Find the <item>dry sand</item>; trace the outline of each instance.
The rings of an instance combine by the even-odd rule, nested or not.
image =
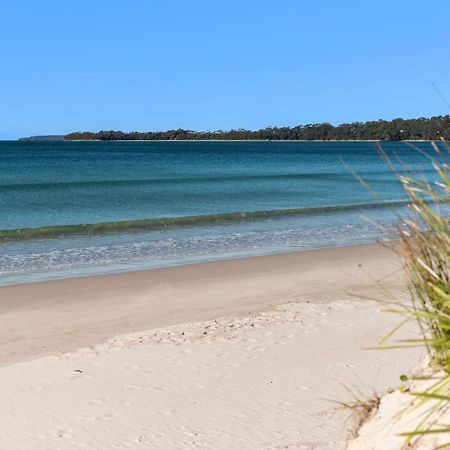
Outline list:
[[[377,312],[380,306],[371,301],[354,299],[349,292],[380,296],[376,283],[380,282],[398,296],[404,295],[404,285],[396,255],[380,246],[360,246],[219,262],[131,273],[0,288],[0,383],[2,387],[0,448],[11,449],[235,449],[340,449],[344,447],[351,422],[346,421],[346,414],[328,400],[350,400],[344,386],[370,394],[398,385],[398,375],[417,365],[420,352],[366,350],[390,329],[396,318]]]
[[[448,427],[450,419],[450,412],[446,403],[439,402],[440,398],[424,402],[422,398],[410,394],[415,393],[424,393],[437,390],[437,382],[442,386],[448,385],[448,376],[443,372],[431,370],[429,359],[425,358],[422,363],[414,372],[413,377],[402,384],[403,389],[398,389],[383,396],[376,411],[374,410],[359,430],[355,439],[350,442],[347,450],[395,450],[404,449],[425,450],[449,448],[449,438]],[[408,443],[404,433],[410,433],[419,430],[423,431],[428,429],[445,431],[437,433],[426,433],[421,436],[414,436]],[[432,408],[438,409],[432,414]],[[445,395],[445,391],[441,393]]]

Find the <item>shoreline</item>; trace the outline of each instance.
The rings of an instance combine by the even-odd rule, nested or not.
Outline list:
[[[374,279],[381,279],[395,291],[401,292],[405,286],[399,276],[400,264],[395,252],[378,244],[370,244],[246,258],[216,261],[173,267],[15,285],[0,287],[0,346],[0,365],[74,351],[80,348],[97,344],[116,335],[231,315],[239,315],[270,310],[277,305],[290,302],[348,298],[349,292],[364,294],[365,297],[378,294]]]
[[[132,273],[177,268],[230,261],[234,261],[294,254],[364,246],[386,245],[395,246],[399,238],[385,238],[381,240],[358,240],[354,242],[348,241],[336,244],[318,245],[312,248],[301,249],[297,248],[283,248],[259,249],[253,252],[249,251],[217,254],[218,255],[199,256],[162,260],[152,262],[118,263],[111,263],[65,269],[50,269],[46,271],[27,272],[4,276],[0,278],[0,288],[51,282],[107,276],[124,275]]]
[[[55,142],[318,142],[322,143],[331,142],[333,143],[338,142],[364,142],[373,143],[380,142],[384,143],[415,142],[436,142],[436,140],[427,139],[417,140],[406,140],[393,141],[377,139],[369,140],[359,140],[355,139],[343,140],[280,140],[273,139],[271,140],[263,139],[251,139],[237,140],[201,139],[178,140],[174,139],[170,140],[142,139],[122,139],[112,140],[90,139],[69,139],[71,140],[52,141]]]

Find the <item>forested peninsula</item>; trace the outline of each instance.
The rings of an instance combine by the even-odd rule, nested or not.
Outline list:
[[[196,131],[180,129],[164,131],[140,132],[106,131],[94,132],[74,132],[65,136],[64,140],[100,140],[104,141],[119,140],[223,140],[227,141],[236,140],[317,140],[371,140],[390,141],[413,140],[427,140],[448,139],[450,135],[450,115],[427,118],[382,120],[363,122],[347,123],[335,126],[328,123],[299,125],[294,127],[269,127],[258,130],[249,130],[241,129],[225,131],[220,130],[214,131]]]

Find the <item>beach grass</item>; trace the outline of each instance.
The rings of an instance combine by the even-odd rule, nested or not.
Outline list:
[[[397,175],[409,199],[411,212],[408,217],[401,218],[398,230],[401,243],[400,250],[407,276],[409,289],[412,299],[412,303],[393,302],[386,311],[398,314],[402,317],[401,323],[382,340],[382,347],[386,348],[386,343],[403,325],[412,320],[417,321],[421,334],[418,339],[410,339],[399,342],[400,348],[421,345],[426,347],[429,357],[429,368],[427,375],[420,377],[421,382],[411,385],[423,387],[416,390],[405,389],[411,397],[411,402],[402,414],[419,410],[424,411],[414,429],[403,433],[408,445],[426,435],[448,433],[447,443],[435,448],[450,448],[450,425],[441,423],[450,414],[450,223],[447,212],[450,201],[450,168],[448,160],[450,153],[450,147],[445,141],[439,144],[433,144],[434,154],[429,156],[430,163],[434,168],[436,176],[431,180],[423,178],[420,174],[407,171]]]

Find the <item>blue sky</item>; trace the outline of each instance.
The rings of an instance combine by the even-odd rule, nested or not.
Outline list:
[[[430,116],[450,113],[449,1],[376,1],[220,0],[0,0],[1,11],[0,42],[0,138],[6,139],[33,134],[63,133],[80,130],[120,129],[127,131],[178,128],[201,129],[258,128],[270,125],[290,125],[327,121],[333,123],[384,118]]]

